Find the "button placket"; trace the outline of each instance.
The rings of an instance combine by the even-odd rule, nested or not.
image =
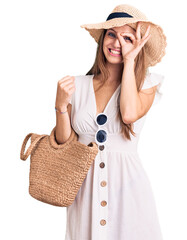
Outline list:
[[[100,225],[99,232],[99,237],[103,240],[107,240],[107,229],[108,209],[108,203],[107,205],[108,200],[108,196],[107,179],[107,168],[106,147],[108,133],[106,128],[107,118],[106,114],[102,113],[96,116],[96,121],[98,128],[96,133],[95,134],[95,140],[98,145],[100,161],[99,164],[99,179],[98,179],[100,184],[99,191],[99,205],[100,203],[99,209],[100,215],[100,219],[98,219]]]
[[[101,227],[106,226],[107,226],[108,210],[108,203],[107,205],[108,200],[108,196],[107,181],[107,169],[106,152],[104,151],[100,151],[101,161],[99,165],[100,169],[100,225]],[[102,232],[102,229],[101,230]]]

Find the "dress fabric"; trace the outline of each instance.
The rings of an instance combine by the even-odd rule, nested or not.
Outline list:
[[[87,175],[72,204],[67,207],[67,216],[65,240],[163,240],[159,222],[155,201],[151,185],[147,175],[143,167],[137,151],[137,146],[140,134],[146,118],[146,114],[135,122],[133,131],[136,133],[136,137],[131,134],[131,141],[125,139],[120,132],[120,122],[117,117],[117,113],[119,106],[119,100],[121,84],[118,87],[110,99],[103,112],[107,115],[108,119],[106,124],[102,126],[98,126],[96,122],[96,102],[93,84],[93,79],[94,75],[80,75],[75,77],[75,85],[76,89],[71,98],[70,103],[72,104],[71,119],[71,123],[73,128],[78,135],[78,141],[85,144],[95,141],[95,134],[100,129],[104,129],[107,133],[107,140],[103,144],[105,148],[99,151],[89,170]],[[163,75],[152,73],[147,73],[142,89],[145,89],[157,85],[157,90],[152,107],[160,101],[162,94],[159,90],[163,82]]]

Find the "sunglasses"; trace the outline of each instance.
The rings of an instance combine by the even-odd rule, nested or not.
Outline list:
[[[107,138],[107,132],[105,130],[101,129],[100,128],[100,126],[102,126],[106,124],[107,122],[107,118],[106,114],[102,113],[99,113],[96,117],[96,122],[99,128],[99,129],[96,133],[95,136],[95,140],[98,145],[101,145],[106,142]]]

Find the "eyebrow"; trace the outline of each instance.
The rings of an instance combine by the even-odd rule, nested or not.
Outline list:
[[[111,28],[107,30],[112,30],[117,33],[113,28]]]

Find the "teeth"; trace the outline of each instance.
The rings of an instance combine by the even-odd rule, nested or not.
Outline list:
[[[120,52],[110,49],[110,50],[112,53],[120,55]]]

